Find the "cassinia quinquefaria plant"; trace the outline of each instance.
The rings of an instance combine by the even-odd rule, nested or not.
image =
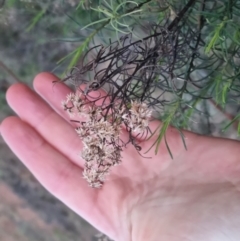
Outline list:
[[[89,185],[96,188],[101,187],[112,166],[118,165],[121,161],[121,152],[126,145],[130,143],[140,152],[141,148],[138,142],[139,138],[143,140],[152,133],[149,127],[149,123],[153,110],[161,108],[165,100],[160,99],[161,93],[157,98],[153,98],[152,94],[157,87],[153,80],[158,76],[158,72],[167,66],[156,64],[166,57],[170,58],[174,54],[171,45],[171,35],[168,30],[154,25],[153,30],[153,34],[142,40],[132,42],[132,35],[125,35],[118,41],[111,43],[108,47],[101,46],[95,46],[86,53],[78,67],[73,68],[69,76],[64,81],[70,79],[74,82],[77,87],[75,94],[69,94],[62,103],[64,109],[65,109],[78,125],[76,130],[84,145],[81,156],[85,161],[85,168],[83,174],[84,178],[88,181]],[[129,136],[128,141],[121,140],[120,135],[122,128],[125,128]],[[86,81],[86,74],[93,74],[92,81]],[[102,91],[98,91],[102,86],[106,86],[107,92],[102,95]],[[96,56],[89,62],[89,56]],[[91,93],[98,92],[96,97]]]
[[[98,11],[106,17],[89,24],[88,27],[97,26],[95,31],[91,33],[84,43],[74,52],[73,63],[79,58],[78,53],[88,45],[95,34],[109,25],[115,26],[115,30],[119,30],[125,27],[127,31],[121,31],[115,42],[110,40],[108,44],[101,45],[95,45],[81,58],[79,63],[71,70],[70,75],[63,80],[72,80],[76,88],[76,93],[68,95],[63,104],[64,109],[71,115],[75,115],[74,120],[79,124],[76,130],[84,145],[81,155],[85,162],[84,176],[92,187],[101,187],[112,166],[118,164],[121,160],[121,153],[126,144],[132,144],[139,153],[141,148],[137,140],[143,140],[154,132],[149,129],[149,122],[153,114],[157,113],[162,122],[157,138],[154,143],[157,152],[160,142],[164,138],[169,153],[172,157],[165,135],[169,125],[173,125],[178,129],[185,144],[181,129],[188,128],[191,119],[196,118],[198,123],[201,115],[208,120],[210,115],[205,114],[199,107],[211,103],[223,110],[227,102],[239,103],[240,90],[239,79],[240,39],[239,26],[234,23],[239,21],[240,0],[186,0],[178,1],[172,0],[156,1],[147,0],[133,5],[131,0],[114,8],[115,4],[107,4],[107,0],[102,2],[105,7],[92,7],[92,11]],[[144,16],[148,9],[154,10],[157,5],[160,9],[158,21],[152,22],[146,20],[135,29],[145,30],[142,38],[138,36],[125,22],[131,12]],[[126,142],[120,139],[121,128],[125,128],[129,138]],[[240,118],[240,114],[231,120],[229,125]],[[107,94],[102,94],[100,88],[105,88]],[[111,8],[115,9],[114,14],[109,14]],[[119,11],[123,5],[128,9]],[[240,121],[237,128],[240,134]]]
[[[121,152],[126,145],[130,143],[140,152],[141,148],[137,140],[140,138],[142,140],[153,133],[149,127],[149,122],[153,111],[161,109],[166,101],[161,98],[165,91],[159,93],[154,98],[153,94],[163,82],[156,81],[159,77],[159,73],[166,74],[172,68],[176,53],[175,53],[172,33],[166,28],[153,25],[151,34],[142,40],[132,41],[132,34],[125,35],[115,42],[111,43],[106,47],[101,45],[93,47],[86,53],[78,67],[74,67],[69,76],[62,81],[71,79],[77,88],[76,94],[69,94],[66,99],[62,104],[64,109],[68,112],[71,117],[81,117],[73,121],[80,124],[76,130],[84,145],[81,156],[85,161],[85,169],[83,173],[84,177],[92,187],[101,187],[111,167],[121,162]],[[128,141],[123,142],[120,137],[121,128],[125,128],[129,136]],[[182,56],[191,54],[184,50],[180,50],[177,55]],[[105,95],[99,89],[105,85],[107,91]],[[90,75],[91,81],[86,80],[86,75]],[[95,92],[99,92],[96,97],[91,93]],[[164,61],[167,57],[168,62]]]

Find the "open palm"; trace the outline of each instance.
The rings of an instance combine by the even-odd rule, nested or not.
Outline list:
[[[8,117],[1,123],[1,133],[6,142],[15,153],[43,185],[49,191],[77,213],[97,228],[115,240],[128,241],[139,241],[143,240],[154,241],[162,240],[167,241],[174,241],[193,240],[197,241],[228,240],[240,240],[240,144],[236,141],[201,136],[190,132],[184,132],[188,151],[184,149],[179,133],[172,126],[168,130],[166,136],[174,157],[172,161],[163,142],[156,156],[152,151],[147,154],[151,159],[141,157],[131,145],[124,149],[122,164],[113,168],[106,182],[101,189],[91,189],[82,177],[82,173],[84,162],[79,156],[82,144],[66,114],[61,108],[60,103],[71,90],[65,85],[60,83],[53,86],[52,81],[58,79],[49,73],[41,73],[34,80],[34,91],[22,84],[16,84],[10,87],[7,93],[7,99],[9,104],[19,117]],[[143,151],[150,147],[154,140],[154,138],[142,143]],[[150,124],[153,129],[160,124],[157,120]]]

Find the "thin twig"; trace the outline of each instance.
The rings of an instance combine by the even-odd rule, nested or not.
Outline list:
[[[135,7],[131,9],[128,10],[127,13],[131,12],[135,10],[139,9],[146,4],[152,1],[153,0],[146,0],[146,1],[139,4]]]
[[[0,61],[0,65],[13,79],[17,82],[22,82],[13,72],[13,71],[8,68],[2,61]]]
[[[225,112],[220,105],[216,103],[213,99],[209,99],[209,102],[213,104],[216,109],[222,113],[225,117],[231,121],[232,121],[237,117],[230,114]],[[237,120],[235,121],[234,121],[232,125],[233,125],[234,129],[236,129],[237,131],[239,121]]]
[[[193,5],[196,0],[189,0],[189,1],[185,6],[175,18],[168,27],[168,30],[172,30],[175,25],[176,27],[181,20],[190,7]]]

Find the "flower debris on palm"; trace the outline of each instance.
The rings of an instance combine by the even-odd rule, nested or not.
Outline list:
[[[85,161],[83,176],[92,188],[97,188],[101,187],[110,171],[111,168],[121,162],[121,152],[126,143],[123,143],[120,138],[121,130],[124,124],[128,126],[132,131],[140,133],[144,132],[148,125],[151,115],[151,110],[147,108],[146,104],[132,101],[129,109],[125,108],[115,114],[117,119],[113,122],[111,113],[108,119],[102,115],[104,108],[97,107],[94,102],[90,102],[84,94],[75,93],[70,93],[62,103],[63,108],[67,111],[71,118],[75,117],[75,120],[78,124],[76,131],[83,144],[83,148],[81,154],[81,156]]]

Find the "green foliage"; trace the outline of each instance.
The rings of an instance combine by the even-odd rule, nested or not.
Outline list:
[[[206,53],[208,54],[211,50],[211,49],[215,48],[216,45],[221,43],[218,43],[225,38],[224,37],[222,34],[222,31],[226,24],[226,20],[224,20],[224,21],[219,24],[218,24],[213,33],[213,36],[208,44],[207,44],[205,52]]]
[[[109,22],[109,23],[116,32],[117,33],[119,32],[125,34],[131,33],[130,24],[126,22],[134,22],[130,20],[132,19],[126,19],[129,17],[134,17],[139,14],[142,10],[143,9],[138,9],[134,10],[138,5],[138,3],[133,1],[124,1],[121,3],[117,4],[111,0],[112,1],[103,0],[103,1],[106,5],[106,7],[99,6],[96,8],[90,8],[94,11],[99,14],[100,18],[100,19],[94,22],[90,23],[83,28],[84,29],[90,26],[97,24],[101,22]],[[132,11],[124,11],[126,5],[128,5],[131,4],[134,6]],[[126,30],[128,31],[124,30],[123,29],[128,29]]]
[[[71,60],[67,68],[68,70],[75,66],[77,63],[80,57],[87,48],[89,43],[94,35],[95,34],[93,34],[86,38],[86,39],[82,44],[70,53],[69,54],[65,56],[57,62],[59,64],[68,58],[72,56]]]
[[[231,125],[237,121],[240,121],[240,113],[236,115],[223,129],[223,131],[226,131]],[[240,122],[238,122],[238,129],[237,127],[238,131],[238,135],[239,133],[239,124]]]
[[[166,132],[168,128],[172,123],[173,125],[173,121],[176,116],[176,113],[179,107],[180,103],[181,100],[178,100],[169,108],[167,113],[165,113],[163,118],[160,119],[162,119],[162,123],[160,125],[153,133],[150,138],[155,134],[158,132],[159,133],[158,136],[155,141],[152,145],[147,151],[146,153],[149,152],[155,145],[155,154],[157,154],[158,153],[160,144],[163,138],[164,138],[165,143],[171,157],[172,159],[173,157],[173,156],[169,146],[168,145],[166,137]],[[184,145],[185,145],[185,141],[184,141]],[[184,137],[183,139],[184,140]]]
[[[31,31],[31,28],[32,30],[37,23],[38,23],[45,13],[45,10],[43,9],[40,11],[39,12],[32,20],[31,23],[27,28],[26,30],[27,32]]]
[[[230,90],[231,85],[232,83],[231,79],[223,79],[224,75],[221,73],[220,75],[216,76],[215,80],[216,84],[215,83],[216,96],[216,100],[217,104],[222,105],[224,107],[227,101],[227,96]]]

